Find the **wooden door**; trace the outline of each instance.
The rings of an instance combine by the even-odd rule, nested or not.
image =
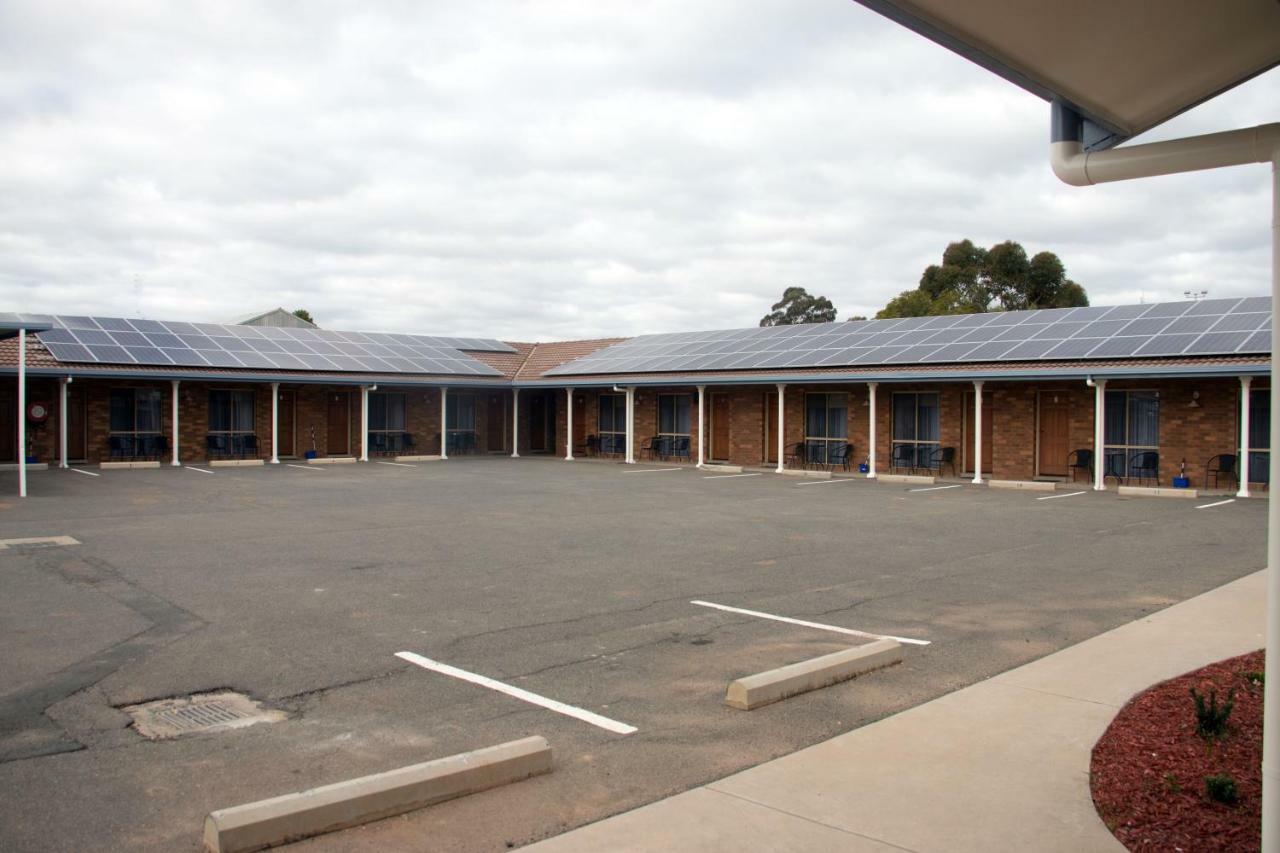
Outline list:
[[[349,392],[336,392],[330,391],[328,395],[328,406],[326,451],[329,456],[350,454],[350,411]]]
[[[16,397],[7,388],[4,392],[0,392],[0,462],[18,462],[17,451],[17,440]]]
[[[530,449],[534,451],[545,451],[547,447],[547,426],[548,406],[545,394],[536,394],[530,401]]]
[[[1067,472],[1067,458],[1071,450],[1069,446],[1069,397],[1065,391],[1038,391],[1038,399],[1037,474],[1043,476],[1065,476]]]
[[[280,390],[278,405],[278,428],[277,451],[279,456],[291,457],[296,456],[295,401],[295,392],[291,390]]]
[[[993,398],[991,392],[984,392],[982,399],[983,406],[982,421],[982,473],[991,473],[993,469],[992,464],[993,453],[994,419]],[[974,445],[974,405],[975,401],[973,392],[965,392],[963,406],[964,450],[962,470],[969,473],[973,473]]]
[[[764,461],[768,463],[777,463],[777,392],[766,392],[764,400],[763,416],[764,432]]]
[[[491,394],[488,401],[488,405],[486,429],[486,450],[491,453],[506,450],[507,398],[505,394]]]
[[[85,399],[85,392],[83,388],[76,389],[72,386],[67,393],[67,452],[68,460],[83,460],[87,458],[87,425]]]
[[[576,453],[578,448],[586,448],[586,438],[588,434],[587,413],[582,400],[577,398],[571,398],[570,403],[572,407],[573,423],[573,434],[572,439]]]
[[[722,393],[712,393],[711,397],[709,459],[714,460],[727,461],[729,457],[730,443],[730,403],[728,394]]]

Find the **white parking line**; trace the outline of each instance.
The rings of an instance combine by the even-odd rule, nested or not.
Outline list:
[[[206,474],[214,474],[214,471],[192,466],[184,466],[186,470],[195,471]]]
[[[285,463],[287,467],[288,467],[315,472],[319,472],[323,470],[323,469],[306,465],[300,465],[289,463]]]
[[[802,620],[734,607],[694,599],[691,604],[739,614],[752,616],[786,623],[844,634],[872,639],[892,639],[902,643],[925,646],[931,644],[930,641],[869,633],[847,628]]]
[[[574,706],[550,699],[496,680],[429,659],[411,652],[396,652],[397,657],[426,669],[467,681],[580,720],[621,735],[628,735],[638,730],[634,727]]]
[[[1069,497],[1075,496],[1088,493],[1085,491],[1076,491],[1078,492],[1063,493],[1039,497],[1035,500],[1044,500]]]
[[[673,468],[651,469],[634,469],[624,470],[620,473],[626,474],[643,473],[653,473],[675,471],[683,470],[678,467],[671,467]]]
[[[1211,508],[1236,502],[1234,498],[1211,503],[1196,506],[1195,509]]]
[[[796,483],[796,485],[799,486],[824,485],[842,482],[854,482],[853,478],[843,478],[834,478],[827,480],[816,480],[809,482]]]
[[[413,464],[393,462],[378,460],[373,460],[378,464],[392,466],[415,468],[419,466]]]
[[[94,477],[98,477],[102,475],[99,473],[89,471],[78,468],[69,468],[68,470],[81,474]]]
[[[958,488],[962,488],[962,484],[956,484],[954,485],[938,486],[909,489],[908,492],[925,492]]]
[[[703,476],[703,479],[713,479],[732,478],[751,477],[762,476],[762,473],[742,473],[740,474],[716,475]]]

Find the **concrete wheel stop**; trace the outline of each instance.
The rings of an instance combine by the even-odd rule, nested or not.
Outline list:
[[[803,693],[829,686],[902,661],[901,643],[893,639],[881,639],[870,643],[734,680],[729,684],[724,703],[739,710],[751,710]]]

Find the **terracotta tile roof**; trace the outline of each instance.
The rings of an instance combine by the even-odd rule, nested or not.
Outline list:
[[[515,353],[509,353],[474,351],[466,351],[467,355],[481,362],[502,372],[504,378],[508,380],[514,379],[537,345],[532,343],[504,342],[515,349]]]
[[[521,380],[541,378],[546,372],[567,362],[583,357],[603,348],[627,340],[627,338],[602,339],[535,343],[531,352],[515,377]],[[524,345],[512,343],[516,347]]]

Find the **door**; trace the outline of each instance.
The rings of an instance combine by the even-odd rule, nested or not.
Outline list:
[[[490,394],[487,416],[486,433],[486,448],[488,452],[500,452],[506,450],[507,398],[505,394]]]
[[[983,406],[982,419],[982,473],[992,473],[993,431],[994,418],[993,399],[991,392],[984,392],[982,399]],[[963,472],[973,473],[974,445],[974,392],[966,392],[964,396],[963,411],[964,447]]]
[[[67,452],[68,460],[83,460],[87,458],[87,441],[85,392],[83,388],[78,389],[68,388],[67,403]]]
[[[328,455],[350,455],[350,413],[349,392],[328,392],[327,442],[326,446]]]
[[[295,392],[291,390],[280,390],[279,394],[278,411],[278,432],[277,447],[278,455],[288,457],[296,456],[295,437]]]
[[[764,401],[763,419],[764,427],[764,462],[769,463],[777,463],[777,397],[776,392],[767,392]]]
[[[1041,476],[1065,476],[1067,472],[1067,458],[1070,452],[1069,441],[1069,398],[1065,391],[1038,391],[1038,431],[1037,474]]]
[[[530,450],[535,451],[547,451],[547,418],[548,408],[545,394],[538,394],[530,399]]]
[[[6,390],[0,393],[0,462],[17,462],[17,439],[16,400],[12,392]]]
[[[725,461],[729,460],[730,428],[730,405],[729,396],[724,393],[711,393],[710,433],[709,456],[710,460]]]

